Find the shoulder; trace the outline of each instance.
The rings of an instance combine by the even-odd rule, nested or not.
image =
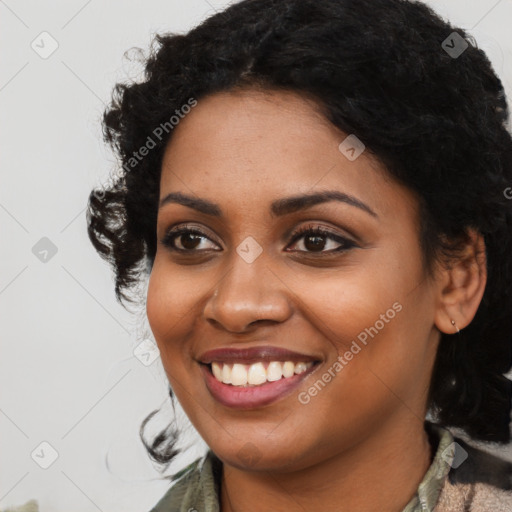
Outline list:
[[[187,495],[188,494],[195,491],[199,483],[199,479],[201,459],[199,458],[175,475],[171,486],[161,499],[158,502],[149,512],[177,512],[181,510],[181,506]]]
[[[469,444],[458,438],[454,438],[455,456],[434,512],[456,512],[460,511],[481,512],[512,512],[512,463]]]
[[[220,480],[220,476],[222,469],[222,463],[210,450],[206,455],[197,459],[184,469],[175,475],[173,484],[163,497],[160,500],[149,512],[178,512],[192,510],[199,510],[202,512],[219,512],[219,499],[218,499]]]

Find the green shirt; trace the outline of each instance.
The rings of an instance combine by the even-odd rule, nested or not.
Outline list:
[[[220,512],[220,485],[222,473],[222,463],[210,449],[206,455],[198,459],[182,471],[177,481],[150,512]],[[454,438],[448,430],[427,422],[425,427],[429,435],[431,444],[435,450],[434,458],[432,463],[418,487],[416,492],[402,512],[433,512],[445,480],[449,472],[453,462],[464,458],[464,451],[462,447],[454,442]]]

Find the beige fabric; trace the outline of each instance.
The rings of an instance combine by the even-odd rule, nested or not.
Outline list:
[[[467,484],[458,484],[452,485],[447,478],[440,495],[438,502],[433,512],[512,512],[512,491],[503,490],[483,483]]]

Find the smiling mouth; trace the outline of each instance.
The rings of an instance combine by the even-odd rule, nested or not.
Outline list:
[[[262,361],[249,364],[236,363],[231,364],[220,361],[214,361],[206,366],[218,382],[235,387],[255,387],[285,379],[304,373],[313,366],[319,363],[319,361]]]
[[[212,397],[222,405],[230,408],[244,410],[259,408],[271,405],[290,395],[306,379],[320,366],[321,361],[294,362],[288,361],[277,361],[242,363],[226,363],[214,361],[199,364],[207,387]],[[224,382],[218,378],[224,378],[224,373],[230,382]],[[249,382],[261,382],[253,385]],[[281,371],[279,376],[279,366]]]

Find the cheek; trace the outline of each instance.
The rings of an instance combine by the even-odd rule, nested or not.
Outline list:
[[[157,255],[149,280],[147,294],[146,308],[147,318],[157,342],[162,343],[169,339],[176,338],[184,334],[193,322],[193,315],[197,308],[199,289],[189,275],[179,271],[173,271],[173,267],[162,261]]]
[[[184,349],[184,340],[187,332],[191,330],[193,323],[194,306],[190,283],[186,284],[181,276],[156,260],[149,279],[146,304],[146,312],[149,324],[159,350],[165,370],[171,373],[175,371],[170,366],[183,365]]]
[[[173,267],[157,257],[154,264],[149,280],[147,292],[146,309],[147,318],[159,350],[164,369],[175,394],[184,406],[188,404],[187,393],[182,391],[190,388],[191,367],[195,364],[190,355],[190,348],[187,344],[188,334],[193,331],[195,322],[194,317],[197,313],[198,296],[193,291],[197,289],[189,278],[183,278],[183,273],[173,271]]]
[[[400,258],[396,247],[387,254],[384,250],[379,252],[378,259],[363,267],[356,267],[340,273],[338,277],[310,280],[300,296],[306,298],[304,311],[310,311],[310,320],[330,343],[331,347],[327,368],[332,368],[337,360],[340,364],[331,370],[336,376],[329,385],[337,389],[328,399],[349,401],[359,412],[382,400],[396,401],[393,391],[399,391],[403,397],[412,396],[416,390],[414,382],[419,381],[426,375],[425,364],[431,354],[427,341],[430,328],[429,317],[432,302],[427,285],[424,280],[419,257]]]
[[[400,324],[404,315],[403,310],[410,299],[408,295],[417,282],[415,269],[402,267],[392,262],[383,261],[381,257],[379,262],[372,262],[363,266],[348,268],[335,274],[331,274],[321,278],[309,279],[298,285],[303,289],[295,288],[305,306],[302,311],[311,313],[309,320],[317,327],[341,354],[350,349],[353,340],[359,340],[361,346],[378,335],[389,331]]]
[[[160,344],[160,341],[169,327],[169,321],[176,312],[175,305],[172,300],[172,296],[169,292],[167,280],[164,273],[159,270],[159,266],[156,259],[149,280],[147,292],[146,307],[147,318],[156,341]]]

